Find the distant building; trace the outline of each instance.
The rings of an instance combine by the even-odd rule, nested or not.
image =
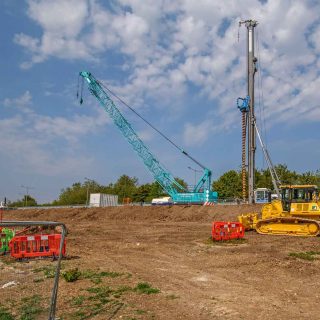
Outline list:
[[[89,206],[92,207],[101,207],[114,206],[118,206],[118,195],[114,195],[99,193],[91,193],[90,196],[90,201]]]

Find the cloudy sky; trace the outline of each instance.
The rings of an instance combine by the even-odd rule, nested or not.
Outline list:
[[[236,106],[236,98],[246,96],[246,28],[238,28],[239,19],[256,19],[259,23],[256,32],[256,55],[259,60],[259,71],[256,76],[256,116],[274,163],[286,163],[290,169],[302,172],[319,169],[320,149],[319,129],[320,113],[320,0],[314,0],[260,0],[222,1],[214,0],[34,0],[2,0],[0,4],[1,37],[0,138],[0,198],[7,197],[11,200],[21,198],[27,189],[20,186],[33,187],[28,192],[41,203],[56,199],[61,189],[87,177],[103,184],[113,182],[122,174],[136,176],[140,183],[151,182],[152,177],[99,105],[84,86],[84,103],[80,106],[76,98],[78,74],[82,69],[90,71],[142,115],[199,161],[212,170],[214,179],[229,169],[239,169],[241,162],[241,115]],[[200,169],[187,160],[127,109],[119,105],[124,114],[160,161],[175,175],[194,184],[194,171],[187,168]],[[256,162],[259,168],[267,168],[259,149]]]

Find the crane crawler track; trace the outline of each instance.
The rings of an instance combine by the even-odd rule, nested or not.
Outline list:
[[[256,231],[261,234],[276,235],[304,236],[318,236],[320,233],[320,222],[310,219],[299,218],[293,217],[279,217],[275,218],[267,219],[258,221],[256,225]]]

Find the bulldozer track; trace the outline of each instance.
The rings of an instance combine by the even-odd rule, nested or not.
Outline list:
[[[258,221],[256,225],[256,231],[261,234],[276,235],[304,236],[310,236],[314,237],[319,235],[320,231],[320,222],[310,219],[299,218],[293,217],[279,217],[275,218],[267,219]]]

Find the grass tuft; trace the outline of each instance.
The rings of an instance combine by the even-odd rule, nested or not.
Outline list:
[[[73,268],[75,269],[66,270],[66,271],[62,273],[63,278],[68,282],[74,282],[80,278],[81,274],[81,272],[77,269],[79,268]]]
[[[79,295],[81,296],[79,296],[72,298],[71,303],[72,305],[77,306],[81,306],[85,300],[86,299],[85,296]]]
[[[94,284],[98,284],[102,282],[102,278],[105,277],[114,278],[119,277],[123,275],[122,273],[105,271],[101,272],[96,272],[92,270],[86,270],[81,272],[81,278],[84,279],[90,279]]]
[[[14,320],[14,318],[12,314],[10,313],[8,309],[0,305],[0,320]]]
[[[21,316],[20,315],[20,320],[32,320],[39,319],[39,317],[38,317],[41,313],[45,311],[41,306],[41,297],[38,295],[32,295],[34,296],[23,298],[22,300],[22,304],[19,309]]]
[[[289,256],[300,259],[311,261],[313,261],[317,259],[316,255],[320,255],[320,252],[314,251],[309,251],[305,252],[293,252],[289,253]]]
[[[43,274],[45,277],[46,278],[53,278],[55,277],[56,267],[55,265],[49,265],[51,266],[46,266],[38,268],[31,270],[35,273],[38,273],[43,272]]]
[[[234,239],[218,241],[213,240],[212,237],[210,237],[203,241],[203,243],[210,246],[217,245],[226,245],[224,246],[231,245],[240,245],[246,243],[247,243],[248,240],[244,238]]]
[[[160,293],[160,290],[156,288],[150,287],[152,286],[148,283],[144,282],[142,283],[138,283],[136,287],[132,290],[141,294],[155,294]]]
[[[180,297],[173,294],[169,294],[171,295],[168,295],[165,297],[169,300],[174,300],[179,298]]]

